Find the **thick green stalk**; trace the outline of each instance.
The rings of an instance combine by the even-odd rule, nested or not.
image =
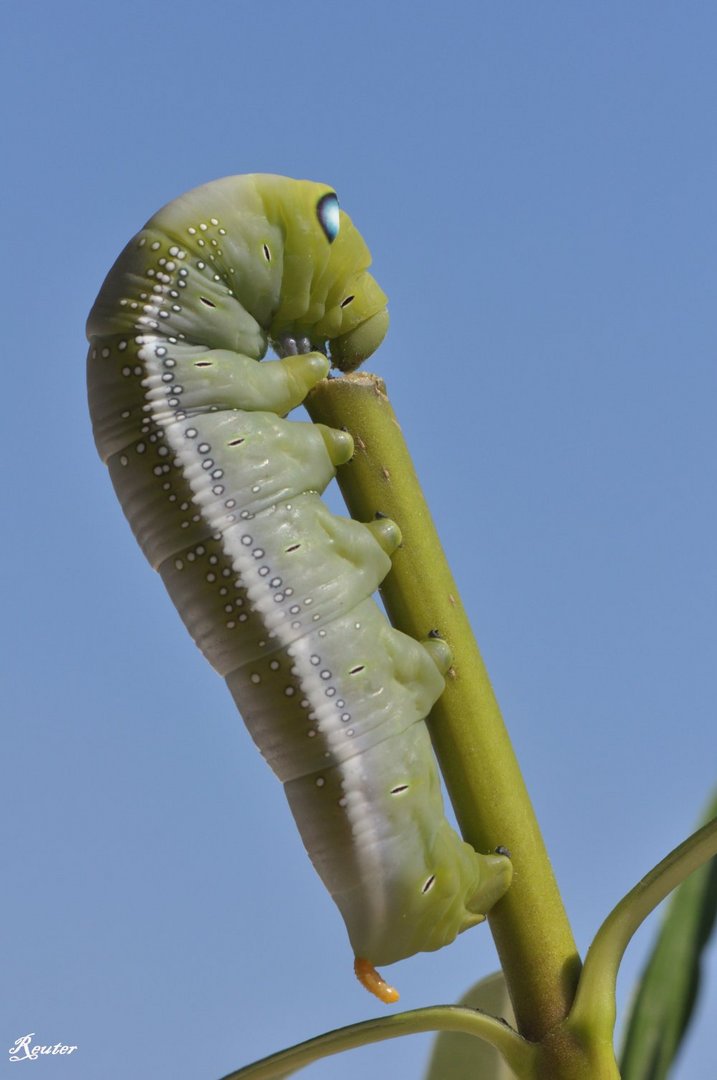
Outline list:
[[[580,961],[534,813],[486,671],[419,484],[405,441],[380,379],[361,373],[320,383],[305,403],[312,420],[350,431],[357,446],[353,460],[339,471],[339,484],[353,518],[370,522],[378,511],[397,521],[403,533],[403,545],[393,557],[393,567],[380,590],[390,618],[395,627],[421,640],[436,628],[453,649],[454,660],[446,690],[430,715],[431,735],[463,835],[477,850],[489,851],[502,844],[511,851],[515,873],[512,886],[490,915],[490,923],[506,977],[521,1034],[536,1041],[560,1024],[570,1010],[580,970]]]

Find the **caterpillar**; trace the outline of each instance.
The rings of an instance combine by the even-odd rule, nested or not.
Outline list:
[[[393,629],[372,598],[402,537],[396,523],[381,517],[367,525],[331,514],[319,496],[354,449],[349,433],[285,417],[330,370],[351,371],[376,350],[388,327],[386,296],[368,271],[370,251],[328,185],[256,173],[219,179],[197,188],[161,208],[125,247],[105,279],[88,319],[88,397],[96,445],[142,551],[157,571],[196,644],[225,680],[251,735],[283,786],[309,856],[341,911],[355,956],[355,971],[366,987],[388,1002],[398,997],[374,968],[450,943],[458,933],[479,922],[510,884],[511,864],[503,853],[478,854],[448,824],[425,718],[443,689],[451,651],[434,635],[421,643]],[[278,358],[260,363],[271,344]]]

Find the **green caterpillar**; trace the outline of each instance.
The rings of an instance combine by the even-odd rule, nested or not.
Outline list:
[[[388,571],[401,534],[386,518],[367,525],[332,515],[319,498],[338,466],[351,459],[354,444],[348,433],[284,418],[333,366],[345,371],[355,368],[379,346],[388,326],[385,295],[368,272],[370,252],[328,186],[259,174],[221,179],[198,188],[163,207],[128,244],[109,272],[88,319],[88,386],[96,444],[140,546],[160,574],[192,637],[226,682],[257,745],[283,784],[302,837],[315,867],[342,911],[362,982],[387,1001],[396,997],[372,967],[443,946],[482,918],[510,884],[511,864],[504,854],[479,855],[455,833],[445,818],[437,770],[424,720],[442,690],[450,656],[446,644],[434,638],[421,644],[392,628],[371,598]],[[271,343],[280,359],[258,363]]]

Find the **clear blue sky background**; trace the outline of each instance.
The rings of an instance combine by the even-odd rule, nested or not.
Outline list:
[[[614,903],[692,827],[717,774],[716,334],[717,10],[709,3],[417,3],[219,2],[14,2],[4,10],[0,91],[5,110],[1,282],[3,302],[3,719],[0,1076],[31,1070],[48,1078],[211,1080],[276,1048],[383,1011],[356,985],[342,922],[303,852],[279,786],[250,743],[225,687],[197,652],[128,530],[92,444],[84,392],[84,320],[102,279],[125,241],[158,206],[192,186],[232,172],[269,171],[331,182],[373,249],[376,275],[389,294],[393,328],[371,367],[387,379],[513,735],[582,950]],[[390,968],[407,1008],[453,1000],[496,963],[488,931],[478,929],[445,950]],[[421,1037],[380,1046],[314,1067],[307,1078],[420,1077],[430,1039]],[[699,1017],[675,1075],[678,1080],[714,1080],[717,957],[712,949]],[[29,1031],[41,1042],[78,1044],[77,1055],[10,1066],[5,1048]],[[654,919],[628,953],[619,989],[623,1007],[654,930]]]

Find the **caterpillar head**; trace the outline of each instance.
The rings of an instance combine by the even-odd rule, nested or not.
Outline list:
[[[352,371],[376,350],[385,335],[388,325],[387,298],[373,277],[367,272],[371,259],[367,246],[347,214],[340,210],[336,193],[329,186],[307,181],[296,181],[274,176],[262,189],[268,217],[280,220],[284,237],[281,301],[272,318],[268,333],[278,352],[304,351],[306,345],[327,352],[333,366],[343,371]]]

